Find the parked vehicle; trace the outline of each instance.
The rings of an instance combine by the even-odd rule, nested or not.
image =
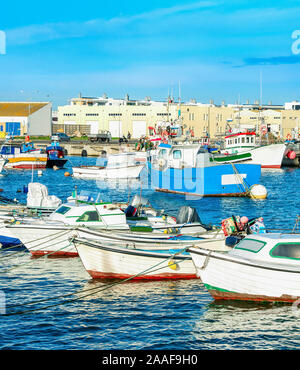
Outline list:
[[[98,134],[91,134],[87,135],[90,141],[93,142],[97,142],[95,141],[102,142],[110,142],[112,137],[110,131],[102,130],[101,132],[100,130]]]
[[[57,133],[54,135],[58,136],[58,140],[61,141],[69,142],[71,140],[69,136],[67,134],[63,133]]]

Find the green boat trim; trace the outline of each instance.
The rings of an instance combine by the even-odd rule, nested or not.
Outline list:
[[[210,159],[210,161],[223,162],[233,161],[240,160],[244,160],[251,159],[251,153],[244,153],[240,154],[239,153],[231,155],[214,156],[214,157]]]
[[[233,294],[237,292],[235,292],[223,289],[213,286],[204,283],[205,288],[209,291],[211,290],[218,291],[222,292],[233,293]]]

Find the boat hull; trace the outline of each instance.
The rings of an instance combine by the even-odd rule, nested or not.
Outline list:
[[[31,226],[14,225],[3,228],[1,231],[2,236],[18,238],[21,242],[33,256],[49,255],[54,256],[74,257],[78,257],[78,254],[74,246],[69,239],[73,237],[75,233],[73,228],[63,227],[42,227],[37,225]]]
[[[7,159],[7,163],[5,164],[5,168],[10,169],[42,169],[46,168],[47,162],[47,155],[38,153],[38,154],[27,153],[23,153],[19,155],[9,155],[3,156]]]
[[[235,163],[243,162],[245,163],[260,164],[262,168],[281,168],[283,159],[286,149],[286,144],[271,144],[264,146],[248,149],[250,150],[242,149],[234,153],[234,148],[231,154],[229,149],[228,151],[224,149],[223,153],[229,153],[228,155],[219,156],[215,156],[215,160],[220,163],[230,162]]]
[[[129,178],[138,178],[141,172],[144,167],[144,164],[140,165],[121,167],[111,168],[95,166],[79,167],[73,167],[73,176],[79,178],[96,178],[103,179],[108,178],[112,179]]]
[[[67,159],[48,159],[47,162],[46,167],[49,168],[53,168],[55,166],[59,168],[63,168],[65,164],[67,161]]]
[[[189,255],[185,254],[173,256],[173,253],[166,250],[141,250],[115,246],[99,244],[81,239],[75,239],[74,242],[84,267],[91,277],[95,279],[104,278],[109,278],[142,280],[187,279],[193,279],[197,278],[195,269]]]
[[[152,166],[149,162],[152,186],[158,191],[187,195],[200,196],[241,196],[247,194],[247,188],[244,183],[249,187],[260,182],[261,166],[254,164],[236,164],[235,166],[239,174],[236,174],[232,165],[228,164],[214,165],[206,167],[182,168],[184,169],[170,168],[164,170],[160,170]]]
[[[282,266],[273,266],[269,264],[255,263],[247,260],[216,252],[210,253],[199,248],[190,248],[189,251],[193,260],[198,276],[214,299],[219,300],[236,300],[253,301],[276,302],[293,302],[300,297],[300,270],[295,269]]]

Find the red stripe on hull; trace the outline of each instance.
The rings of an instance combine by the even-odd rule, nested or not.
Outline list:
[[[273,297],[262,295],[240,294],[242,293],[226,292],[213,290],[209,290],[210,293],[215,300],[232,300],[245,301],[266,302],[281,302],[292,303],[296,301],[299,297],[295,298],[295,296],[285,295],[280,296],[282,297]]]
[[[281,168],[281,165],[261,165],[261,168]]]
[[[51,256],[58,257],[78,257],[78,253],[76,252],[59,251],[55,252],[51,251],[35,250],[37,251],[31,251],[29,252],[33,255],[31,256],[39,256],[48,255],[49,253],[49,257],[53,257]]]
[[[132,278],[132,280],[155,280],[174,279],[194,279],[199,278],[194,274],[182,274],[166,273],[162,273],[164,274],[148,275],[143,275]],[[99,271],[86,270],[91,276],[94,279],[126,279],[130,278],[135,275],[122,274],[97,272]]]
[[[46,168],[46,164],[42,164],[44,165],[19,165],[9,166],[5,168],[12,169],[33,169],[31,168],[36,169],[44,169]]]

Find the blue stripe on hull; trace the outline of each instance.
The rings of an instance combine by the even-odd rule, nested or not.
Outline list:
[[[234,171],[232,165],[228,164],[217,165],[209,167],[204,167],[177,169],[169,168],[164,171],[153,169],[150,162],[149,167],[152,187],[158,190],[166,190],[171,192],[175,192],[202,195],[206,196],[219,195],[243,194],[246,190],[242,184],[222,184],[222,175],[234,175]],[[246,174],[245,182],[249,187],[259,183],[261,174],[261,166],[254,164],[236,164],[235,166],[239,174]]]

